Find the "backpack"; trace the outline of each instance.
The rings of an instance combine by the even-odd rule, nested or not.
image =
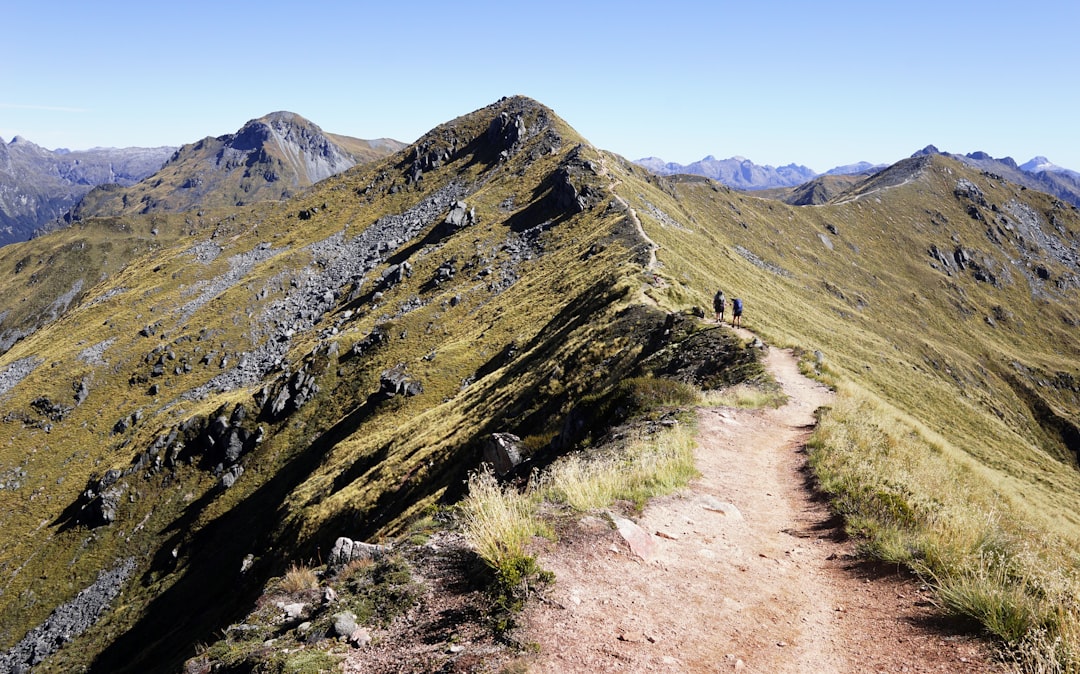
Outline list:
[[[726,298],[723,291],[718,291],[714,297],[714,301],[713,303],[714,307],[718,312],[724,308]]]
[[[741,314],[743,309],[743,303],[741,299],[733,299],[733,311],[737,314]]]

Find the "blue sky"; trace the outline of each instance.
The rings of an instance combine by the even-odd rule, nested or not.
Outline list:
[[[1061,165],[1080,171],[1080,89],[1075,85],[1080,56],[1075,47],[1080,3],[1072,0],[1019,3],[911,0],[904,3],[723,1],[601,2],[552,0],[543,2],[276,2],[101,2],[36,0],[9,4],[2,13],[4,38],[0,43],[0,136],[9,141],[17,134],[46,147],[177,145],[236,131],[245,121],[279,109],[300,113],[328,131],[364,138],[389,137],[409,143],[438,124],[515,93],[530,96],[551,108],[593,144],[634,159],[651,155],[686,164],[706,156],[744,156],[760,164],[802,163],[819,172],[853,161],[893,162],[931,143],[949,152],[984,151],[1023,162],[1040,153]]]

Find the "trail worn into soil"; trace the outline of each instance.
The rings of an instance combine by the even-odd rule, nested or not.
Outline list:
[[[813,427],[815,409],[830,402],[831,392],[799,374],[795,357],[789,352],[771,348],[764,361],[791,401],[777,410],[700,409],[697,459],[701,477],[682,493],[654,500],[632,524],[615,515],[620,534],[606,518],[586,517],[538,555],[542,566],[555,572],[557,582],[523,618],[523,637],[538,646],[539,654],[529,659],[529,672],[766,672],[770,673],[961,672],[1006,671],[993,662],[986,644],[938,616],[927,588],[897,570],[859,561],[823,501],[813,493],[806,467],[805,443]]]

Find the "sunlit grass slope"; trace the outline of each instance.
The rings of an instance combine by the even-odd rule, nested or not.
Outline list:
[[[825,489],[835,494],[852,531],[867,536],[867,548],[881,557],[903,562],[937,579],[943,588],[943,606],[976,618],[1009,643],[1051,642],[1040,629],[1075,635],[1076,544],[1080,538],[1080,474],[1077,467],[1080,414],[1080,342],[1076,333],[1080,312],[1080,217],[1074,207],[939,156],[903,161],[821,206],[794,207],[732,191],[711,182],[693,178],[659,179],[623,161],[619,191],[637,210],[665,271],[680,282],[685,300],[707,307],[717,286],[746,301],[744,324],[772,342],[800,347],[808,356],[808,367],[839,388],[840,400],[816,439],[815,464]],[[985,604],[1021,606],[1007,619],[969,607],[946,591],[976,576],[1000,581]],[[648,189],[654,185],[664,190],[658,201]]]

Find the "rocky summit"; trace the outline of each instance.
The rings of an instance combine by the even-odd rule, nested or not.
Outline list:
[[[418,591],[394,549],[408,549],[410,526],[434,515],[449,517],[469,475],[486,463],[510,486],[566,454],[585,453],[628,431],[619,426],[634,407],[627,380],[660,392],[665,379],[718,389],[762,376],[754,343],[700,319],[718,287],[745,302],[744,324],[770,343],[797,345],[806,367],[917,421],[939,456],[956,454],[973,471],[1023,485],[1025,498],[1073,512],[1080,503],[1077,457],[1080,212],[1066,202],[939,154],[913,158],[842,187],[822,205],[798,206],[752,196],[696,176],[663,177],[592,145],[551,110],[527,98],[513,96],[447,122],[406,147],[266,202],[237,204],[236,183],[171,184],[166,179],[186,155],[222,158],[212,170],[241,177],[254,157],[261,171],[302,167],[312,179],[339,162],[337,153],[284,118],[268,118],[235,136],[185,146],[165,169],[104,216],[83,215],[71,228],[3,249],[0,276],[18,297],[78,290],[20,329],[0,358],[0,643],[10,671],[175,672],[183,666],[240,670],[287,655],[274,651],[275,633],[246,617],[262,610],[310,647],[334,638],[351,648],[376,648],[374,615],[338,607],[332,592],[366,593],[368,585],[319,589],[294,575],[295,597],[278,608],[259,598],[295,564],[361,569],[400,604],[435,601],[433,587]],[[309,161],[271,149],[270,137],[318,151]],[[874,501],[900,512],[905,492],[883,485]],[[437,542],[403,557],[433,568]],[[476,554],[446,544],[466,570]],[[177,199],[204,190],[213,207]],[[242,657],[217,641],[251,645]],[[672,422],[667,417],[645,419],[648,429]],[[19,311],[4,306],[0,326]]]

